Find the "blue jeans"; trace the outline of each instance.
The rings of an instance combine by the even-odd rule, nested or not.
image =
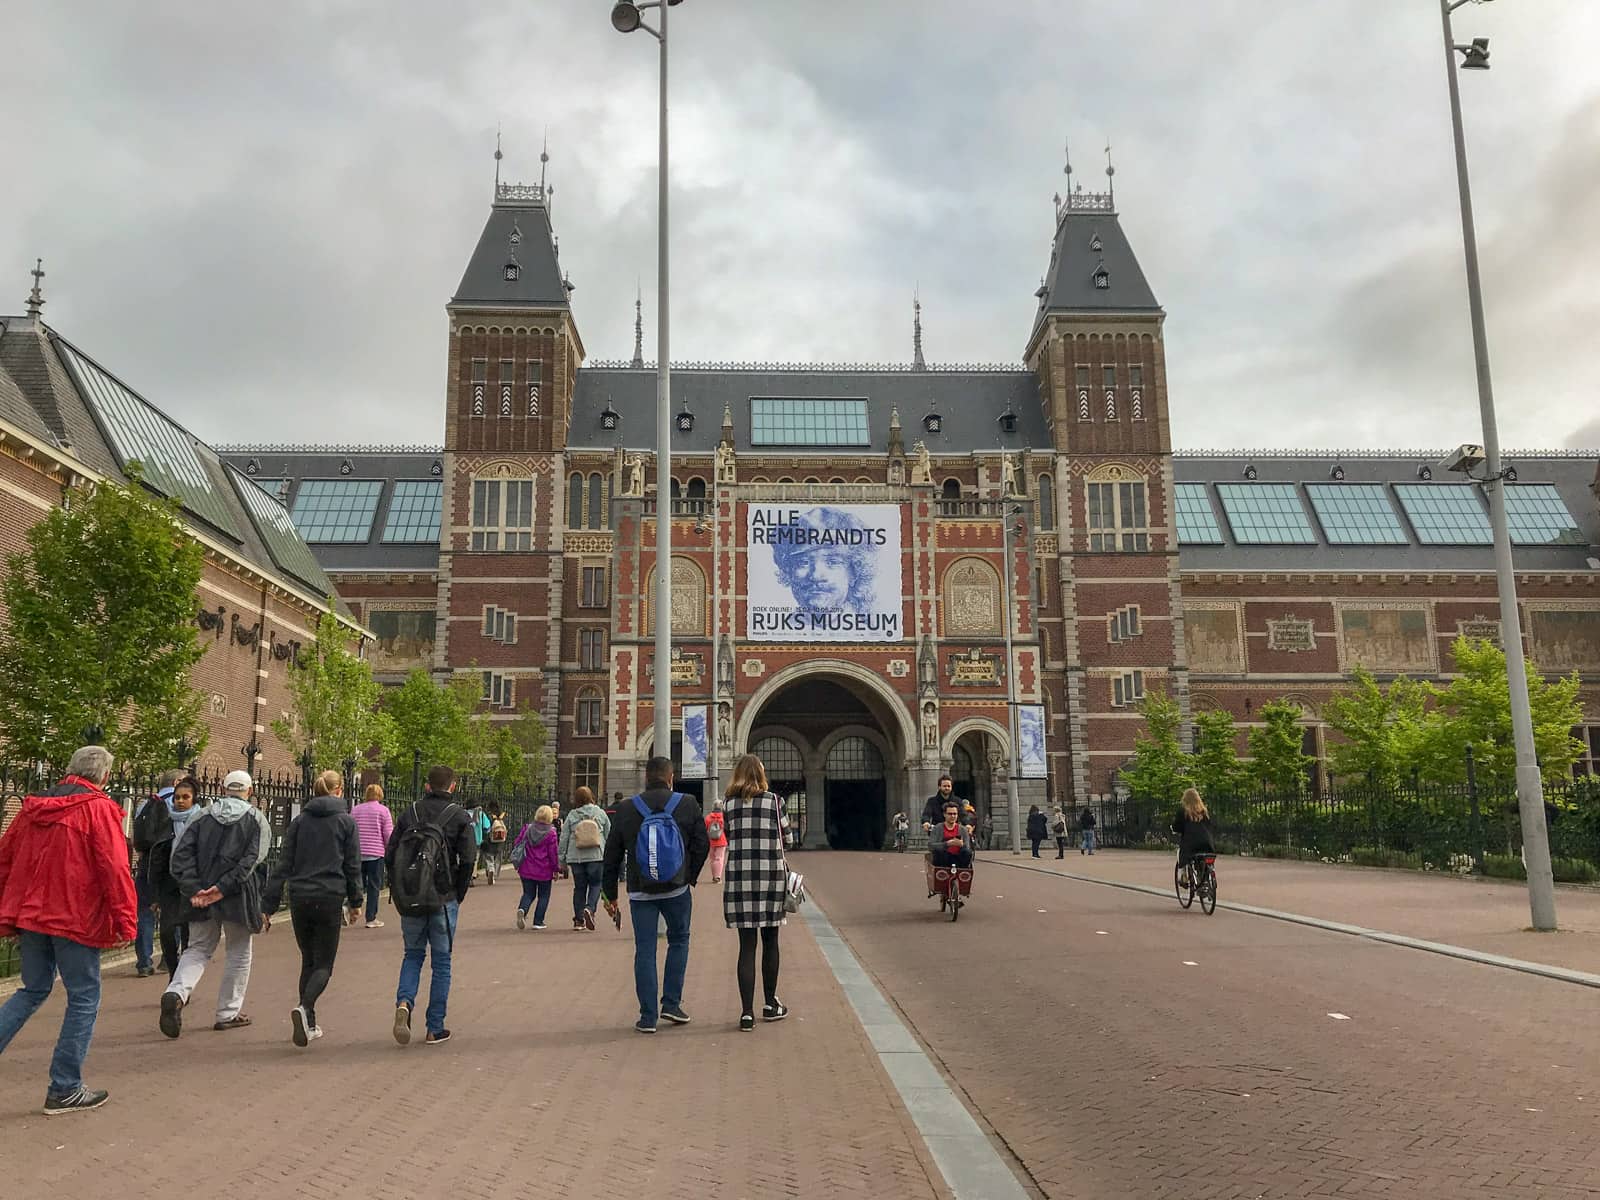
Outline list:
[[[537,899],[534,918],[534,925],[543,925],[551,896],[553,881],[545,880],[522,879],[522,896],[518,911],[525,914]]]
[[[423,917],[402,916],[401,920],[405,950],[397,989],[396,1005],[403,1003],[414,1009],[425,955],[431,951],[432,962],[429,998],[425,1016],[427,1032],[437,1033],[443,1030],[450,987],[453,938],[457,923],[459,906],[455,899],[450,899],[442,912]]]
[[[656,943],[660,920],[665,919],[668,941],[664,977],[660,993],[660,1006],[680,1007],[689,953],[692,897],[687,889],[682,895],[666,900],[629,900],[629,911],[635,937],[634,975],[642,1023],[654,1026],[658,1021]]]
[[[1093,853],[1095,848],[1095,830],[1092,828],[1086,828],[1082,830],[1081,852]]]
[[[385,883],[385,860],[382,858],[362,859],[362,876],[366,899],[365,920],[370,922],[376,919],[379,908],[379,895]]]
[[[65,1014],[50,1067],[48,1096],[54,1098],[64,1097],[82,1086],[82,1066],[91,1042],[100,1003],[100,950],[71,940],[20,929],[18,933],[22,986],[0,1009],[0,1054],[4,1051],[22,1027],[50,995],[58,971],[67,994]]]
[[[600,907],[600,894],[603,871],[603,863],[599,861],[592,862],[576,862],[569,864],[574,884],[573,904],[575,918],[580,918],[586,909],[592,912],[598,912]]]
[[[149,970],[153,968],[154,947],[157,917],[152,908],[154,897],[152,891],[144,877],[144,869],[142,865],[135,877],[136,900],[138,905],[136,938],[135,939],[136,965],[139,970]]]

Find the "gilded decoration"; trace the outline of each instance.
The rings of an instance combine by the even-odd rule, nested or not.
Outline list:
[[[1200,674],[1239,674],[1245,671],[1244,645],[1241,607],[1234,604],[1203,605],[1186,601],[1183,616],[1189,669]]]
[[[998,655],[984,653],[975,648],[966,653],[952,655],[947,661],[947,675],[952,685],[993,685],[1001,682],[1001,661]]]
[[[569,533],[564,535],[563,544],[564,553],[571,555],[589,555],[609,557],[612,551],[612,539],[608,533]]]
[[[945,587],[945,632],[947,636],[996,634],[1000,632],[1000,590],[998,573],[987,563],[979,559],[961,559],[947,571]]]
[[[1306,619],[1286,617],[1266,620],[1268,650],[1294,653],[1316,650],[1316,641],[1313,621]]]
[[[1527,617],[1531,658],[1541,671],[1551,674],[1565,674],[1575,670],[1585,672],[1600,670],[1600,611],[1593,609],[1541,607],[1528,606]]]
[[[1375,672],[1432,674],[1437,672],[1436,651],[1427,607],[1399,603],[1341,606],[1337,613],[1342,668],[1347,671],[1359,665]]]

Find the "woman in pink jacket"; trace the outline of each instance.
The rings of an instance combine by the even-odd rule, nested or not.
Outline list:
[[[552,891],[552,883],[559,870],[559,836],[554,826],[554,809],[547,805],[537,808],[534,821],[521,828],[510,857],[522,881],[523,894],[519,904],[516,922],[519,930],[526,928],[527,909],[536,902],[533,925],[534,930],[545,930],[545,917]]]
[[[393,830],[393,818],[384,801],[385,792],[381,786],[374,783],[365,788],[363,801],[351,809],[359,835],[362,876],[365,892],[366,929],[381,928],[385,923],[377,918],[380,893],[384,885],[384,868],[386,847]]]

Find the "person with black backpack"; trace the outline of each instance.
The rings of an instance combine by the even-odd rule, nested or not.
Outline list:
[[[451,979],[453,941],[459,908],[471,885],[476,865],[475,821],[471,813],[453,799],[457,781],[453,769],[440,765],[428,770],[426,796],[399,814],[385,853],[391,901],[401,917],[405,949],[397,989],[392,1035],[402,1047],[411,1041],[411,1019],[425,957],[431,954],[432,970],[428,1005],[426,1011],[426,1045],[441,1044],[452,1036],[444,1024]]]
[[[695,798],[673,791],[674,772],[671,758],[654,755],[646,764],[645,790],[620,808],[612,823],[605,847],[601,896],[608,912],[619,921],[618,887],[625,859],[629,907],[635,938],[634,975],[641,1016],[634,1028],[642,1034],[654,1034],[660,1017],[680,1026],[691,1020],[681,1004],[688,959],[692,905],[691,892],[709,855],[709,842],[701,810]],[[657,933],[662,919],[666,924],[668,947],[658,1003],[656,947]]]

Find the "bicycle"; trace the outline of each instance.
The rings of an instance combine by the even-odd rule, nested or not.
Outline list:
[[[1217,901],[1217,878],[1214,865],[1216,860],[1216,854],[1202,854],[1196,856],[1187,863],[1174,864],[1174,885],[1178,901],[1185,910],[1189,909],[1198,895],[1202,911],[1208,915],[1214,914]]]

